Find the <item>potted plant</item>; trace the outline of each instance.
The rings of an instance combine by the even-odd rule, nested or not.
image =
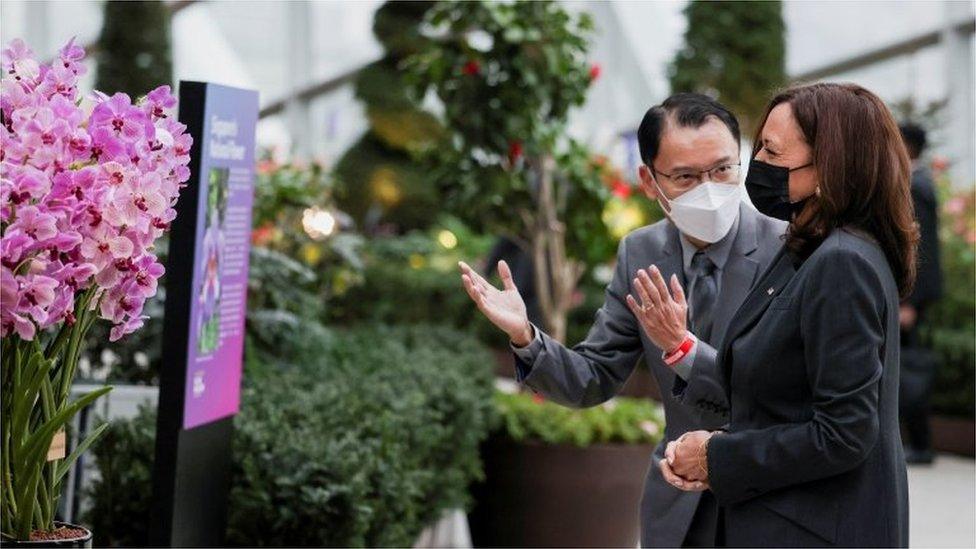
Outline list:
[[[100,436],[105,424],[94,430],[67,453],[64,428],[76,413],[112,389],[105,386],[69,402],[69,395],[85,334],[100,317],[113,324],[108,338],[113,342],[143,326],[142,310],[144,301],[156,293],[157,279],[164,273],[152,247],[176,215],[173,206],[187,178],[191,138],[171,115],[176,102],[168,86],[160,86],[134,103],[122,92],[110,97],[97,91],[81,98],[76,83],[85,70],[83,49],[69,41],[49,64],[39,64],[25,42],[14,39],[2,53],[2,148],[0,154],[0,343],[2,347],[0,431],[2,442],[0,497],[0,531],[5,545],[91,545],[91,531],[54,520],[63,481],[72,463]]]
[[[644,479],[652,462],[653,449],[663,433],[663,415],[659,406],[647,399],[618,397],[599,406],[583,409],[569,409],[529,393],[497,391],[494,398],[502,424],[481,447],[486,480],[472,488],[475,505],[469,516],[473,543],[480,547],[634,547],[638,544],[640,526],[638,512]]]

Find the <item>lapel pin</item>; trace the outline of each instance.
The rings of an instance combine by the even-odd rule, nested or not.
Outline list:
[[[775,291],[775,288],[773,287],[771,287],[767,289],[767,293],[768,295],[772,295]]]

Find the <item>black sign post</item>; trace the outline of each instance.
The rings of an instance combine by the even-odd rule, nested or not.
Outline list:
[[[179,119],[193,139],[189,166],[191,177],[176,206],[177,216],[171,228],[166,277],[166,298],[153,485],[153,508],[150,527],[150,542],[156,546],[215,546],[223,543],[230,476],[233,418],[239,407],[254,170],[254,137],[258,107],[257,92],[207,83],[182,81],[179,92]]]

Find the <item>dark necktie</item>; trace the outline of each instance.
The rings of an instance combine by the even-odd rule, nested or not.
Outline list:
[[[690,290],[689,313],[691,324],[690,330],[701,340],[711,343],[710,339],[712,330],[713,318],[717,295],[716,265],[701,251],[697,251],[692,258],[691,267],[693,278]]]

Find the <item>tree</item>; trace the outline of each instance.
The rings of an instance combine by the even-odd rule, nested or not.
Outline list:
[[[123,91],[133,98],[160,85],[172,84],[172,66],[170,46],[170,9],[166,3],[158,1],[106,1],[104,8],[104,18],[96,52],[97,66],[97,76],[96,89]]]
[[[436,167],[430,175],[437,183],[444,207],[478,230],[505,235],[534,256],[537,294],[547,332],[558,341],[565,338],[567,312],[572,308],[572,296],[587,265],[612,257],[613,241],[600,217],[610,192],[602,182],[603,165],[595,162],[584,146],[566,137],[566,122],[570,109],[582,104],[591,82],[600,72],[587,61],[587,47],[592,24],[587,14],[572,16],[554,2],[443,2],[428,12],[429,40],[424,48],[406,61],[415,95],[418,99],[431,90],[443,104],[443,119],[449,138],[434,151]]]
[[[672,92],[699,92],[708,94],[723,103],[738,116],[746,135],[750,135],[773,92],[786,83],[784,26],[781,1],[747,2],[709,2],[694,0],[684,10],[688,23],[684,47],[677,53],[670,70]]]
[[[357,98],[365,105],[370,128],[343,156],[336,165],[338,184],[336,196],[338,205],[368,231],[379,222],[391,222],[400,230],[427,227],[434,219],[429,213],[438,206],[438,196],[427,175],[427,169],[416,156],[420,153],[433,147],[443,136],[443,129],[434,116],[426,112],[407,95],[399,66],[403,59],[421,48],[424,40],[419,30],[423,18],[434,2],[399,1],[384,3],[375,13],[373,31],[386,50],[384,57],[366,66],[357,74],[354,85]]]

